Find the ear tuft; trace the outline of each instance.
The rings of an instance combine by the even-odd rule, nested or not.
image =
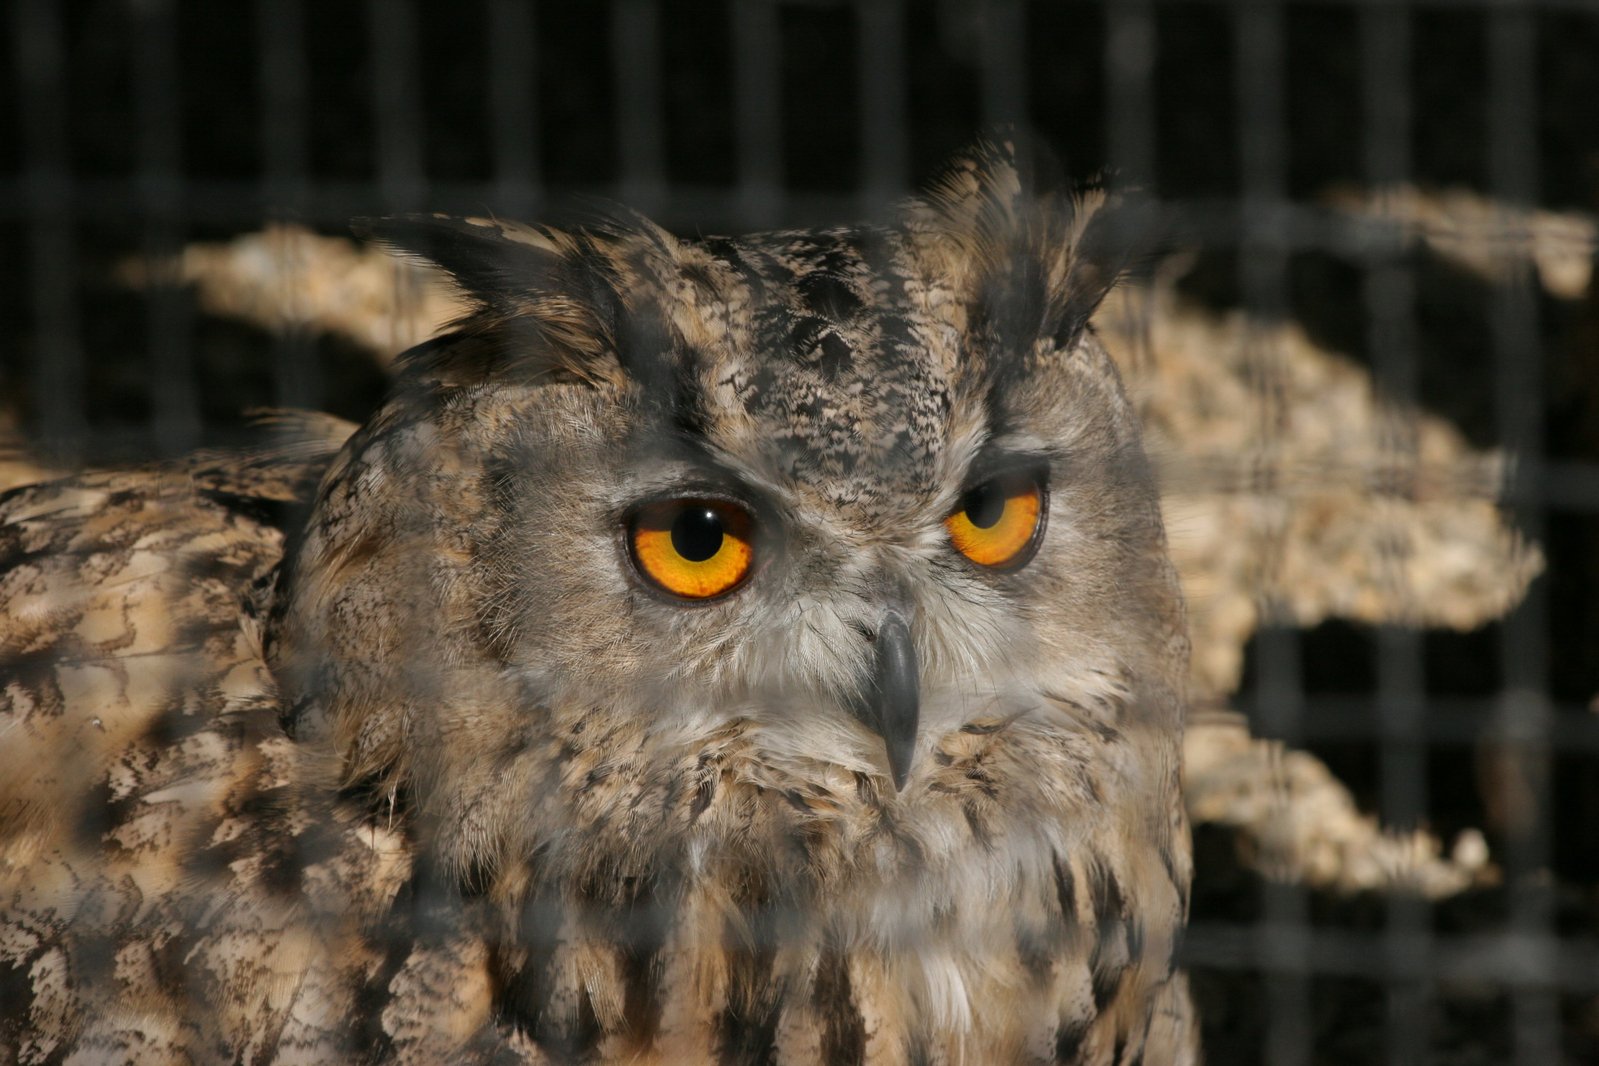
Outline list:
[[[357,236],[380,243],[399,253],[431,262],[452,276],[465,295],[487,309],[512,311],[531,294],[562,288],[568,282],[577,249],[568,235],[490,218],[467,218],[436,214],[415,214],[389,217],[358,219],[351,224]]]
[[[1110,194],[1099,184],[1074,192],[1068,188],[1055,157],[1038,141],[1010,131],[979,141],[949,163],[924,196],[906,206],[906,226],[941,275],[963,282],[978,314],[1008,346],[1027,350],[1039,336],[1051,337],[1058,349],[1070,352],[1103,299],[1120,279],[1148,258],[1158,229],[1155,210],[1135,196],[1126,193]]]
[[[1164,229],[1158,207],[1153,202],[1133,192],[1109,192],[1097,186],[1072,197],[1069,266],[1058,306],[1059,314],[1052,331],[1058,348],[1068,352],[1075,346],[1096,310],[1114,287],[1128,277],[1141,273],[1156,258]]]
[[[455,325],[455,332],[411,350],[402,365],[414,373],[434,377],[506,375],[573,378],[595,384],[616,379],[615,337],[621,302],[610,280],[609,263],[599,239],[584,231],[568,232],[490,219],[421,214],[358,220],[351,225],[358,235],[438,266],[449,274],[476,309]]]

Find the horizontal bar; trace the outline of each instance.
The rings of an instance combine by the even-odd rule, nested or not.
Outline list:
[[[1521,6],[1531,10],[1594,11],[1594,0],[1153,0],[1154,5],[1175,7],[1198,6],[1218,8],[1274,6],[1286,8],[1303,7],[1344,7],[1353,8],[1376,7],[1404,9],[1453,9],[1476,10]],[[851,5],[856,0],[766,0],[775,6],[802,8],[833,8]],[[1084,6],[1103,7],[1118,0],[1062,0]]]
[[[1380,933],[1291,925],[1196,922],[1186,930],[1179,958],[1185,967],[1361,978],[1377,981],[1425,981],[1509,987],[1549,987],[1580,993],[1599,992],[1599,940],[1513,932],[1460,935],[1418,933]]]
[[[1500,696],[1487,696],[1476,699],[1428,697],[1422,701],[1423,713],[1406,726],[1405,740],[1440,746],[1465,746],[1483,742],[1507,745],[1528,743],[1551,744],[1562,754],[1599,753],[1599,716],[1581,704],[1552,705],[1546,719],[1519,729],[1506,719]],[[1304,712],[1292,742],[1390,742],[1394,737],[1381,718],[1377,696],[1332,696],[1304,694]],[[1241,694],[1237,706],[1257,728],[1270,720],[1247,694]]]
[[[1267,240],[1284,251],[1326,251],[1356,257],[1385,252],[1399,253],[1415,245],[1415,228],[1388,219],[1357,216],[1336,208],[1279,199],[1211,198],[1151,203],[1169,217],[1176,237],[1212,247]],[[183,203],[186,219],[210,225],[257,225],[277,208],[259,180],[194,179],[175,182],[168,192]],[[295,216],[313,224],[334,226],[385,210],[381,183],[374,181],[306,181],[295,204]],[[147,192],[131,178],[68,177],[64,194],[76,216],[95,222],[139,219],[148,201]],[[668,190],[657,222],[738,227],[737,188],[677,184]],[[482,213],[497,209],[506,187],[496,180],[429,182],[419,195],[427,209]],[[837,223],[861,216],[859,196],[840,193],[810,193],[787,191],[783,224]],[[26,177],[0,177],[0,220],[26,220],[30,215]],[[619,199],[624,190],[619,184],[597,184],[565,189],[545,202],[584,198]],[[1467,239],[1474,233],[1503,240],[1505,227],[1465,222],[1452,229],[1452,239]],[[908,187],[884,198],[882,213],[892,210],[894,197],[911,191]]]

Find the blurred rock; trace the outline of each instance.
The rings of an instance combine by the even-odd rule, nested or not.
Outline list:
[[[1573,300],[1581,298],[1591,281],[1595,252],[1599,245],[1599,221],[1578,212],[1561,213],[1511,206],[1466,189],[1429,190],[1407,185],[1373,189],[1344,187],[1332,190],[1325,198],[1331,205],[1358,219],[1401,227],[1404,238],[1424,242],[1432,251],[1492,283],[1504,283],[1530,263],[1542,285],[1552,296]]]
[[[240,319],[275,332],[299,330],[337,334],[363,347],[386,365],[394,356],[427,338],[466,309],[445,279],[431,267],[349,239],[322,236],[300,226],[278,224],[224,243],[197,243],[187,246],[174,262],[154,263],[136,258],[122,263],[118,276],[129,285],[140,289],[160,280],[193,286],[202,309],[215,315]]]
[[[1238,687],[1245,645],[1268,611],[1276,624],[1310,627],[1330,619],[1468,630],[1497,619],[1518,601],[1542,567],[1541,554],[1508,526],[1498,506],[1507,471],[1501,455],[1476,451],[1446,422],[1413,409],[1401,409],[1374,394],[1369,373],[1346,359],[1316,347],[1295,325],[1263,326],[1237,311],[1220,317],[1181,302],[1167,286],[1125,290],[1095,320],[1119,359],[1144,419],[1147,444],[1161,479],[1168,538],[1188,596],[1194,647],[1192,694],[1197,703],[1223,703]]]
[[[1225,825],[1238,831],[1240,858],[1248,866],[1273,879],[1344,893],[1373,890],[1406,892],[1434,900],[1498,882],[1498,872],[1489,864],[1486,843],[1477,830],[1462,832],[1448,855],[1435,835],[1420,830],[1404,832],[1383,829],[1375,817],[1360,813],[1350,794],[1322,762],[1310,754],[1285,748],[1281,743],[1253,738],[1242,716],[1222,711],[1197,711],[1191,718],[1184,742],[1184,790],[1190,816],[1195,822]]]

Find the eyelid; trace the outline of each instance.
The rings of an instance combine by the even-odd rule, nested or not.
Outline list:
[[[734,478],[718,476],[705,477],[697,469],[684,472],[685,476],[671,480],[654,480],[618,504],[614,515],[615,521],[625,524],[641,508],[683,500],[700,500],[740,508],[755,518],[760,525],[768,525],[770,509],[759,496]]]
[[[1051,478],[1052,464],[1050,456],[1040,452],[985,452],[978,455],[969,466],[965,479],[955,497],[955,504],[969,492],[999,478],[1010,476],[1028,476],[1034,478],[1042,488],[1047,491]]]

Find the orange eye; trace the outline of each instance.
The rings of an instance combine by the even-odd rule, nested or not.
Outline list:
[[[650,504],[637,510],[628,525],[629,548],[640,572],[665,591],[687,599],[707,600],[733,590],[749,573],[753,563],[751,519],[744,509],[723,501],[686,499]]]
[[[952,544],[970,560],[983,566],[998,569],[1016,568],[1028,562],[1037,543],[1043,512],[1044,493],[1039,478],[1030,474],[1009,474],[994,478],[967,491],[954,512],[945,521]]]

